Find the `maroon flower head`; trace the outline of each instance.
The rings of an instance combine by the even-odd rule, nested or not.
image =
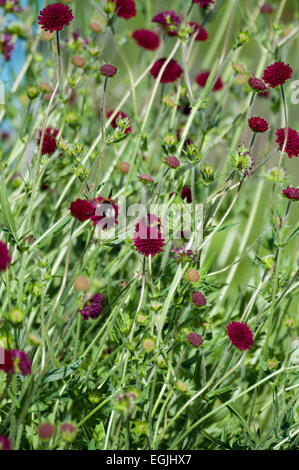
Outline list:
[[[267,121],[262,118],[258,117],[253,117],[248,120],[248,122],[249,126],[253,132],[261,132],[259,133],[266,132],[268,129],[268,125]]]
[[[199,334],[195,333],[189,333],[187,337],[190,344],[191,344],[196,347],[198,347],[203,343],[203,339]]]
[[[0,242],[0,271],[4,271],[9,265],[11,261],[10,253],[8,249],[6,244],[1,241]]]
[[[100,67],[100,74],[106,77],[110,77],[110,78],[116,75],[118,69],[113,65],[111,64],[105,64],[101,66]]]
[[[41,150],[42,155],[47,154],[52,155],[50,154],[54,153],[57,147],[56,141],[56,137],[58,133],[57,129],[54,130],[50,128],[46,128],[44,135],[42,146],[42,152]],[[37,142],[39,146],[40,144],[42,133],[42,131],[39,131],[39,137]]]
[[[139,46],[145,49],[153,51],[157,49],[158,48],[160,44],[160,40],[157,34],[149,30],[143,29],[138,29],[140,30],[135,30],[132,34],[132,38],[136,41]]]
[[[288,128],[287,141],[285,151],[291,159],[294,156],[298,156],[299,154],[299,137],[298,133],[294,130],[290,128]],[[278,143],[280,150],[282,150],[284,143],[286,131],[285,127],[277,130],[276,134],[277,136],[276,143]]]
[[[195,79],[196,83],[201,87],[204,88],[209,77],[210,73],[210,71],[208,70],[197,75]],[[221,77],[219,77],[211,90],[215,92],[223,88],[223,83],[221,79]]]
[[[47,441],[51,439],[53,436],[55,431],[55,427],[50,423],[43,423],[39,426],[38,431],[39,438],[43,440],[43,441]]]
[[[115,10],[118,17],[127,20],[136,16],[136,8],[135,1],[133,0],[111,0],[115,2],[116,2],[116,8]]]
[[[264,72],[263,79],[269,86],[273,88],[284,84],[286,80],[290,79],[293,71],[291,67],[283,62],[275,62],[266,68]]]
[[[92,204],[88,201],[84,199],[77,199],[77,200],[71,203],[70,209],[72,216],[82,222],[83,222],[89,219],[94,213],[94,209]]]
[[[5,33],[1,35],[0,36],[0,52],[2,52],[6,61],[9,61],[11,58],[11,53],[14,47],[14,43],[12,41],[12,36],[9,34]]]
[[[283,189],[282,193],[284,197],[285,197],[290,200],[297,201],[299,200],[299,188],[291,187],[288,186],[287,188]]]
[[[200,292],[198,291],[194,291],[192,294],[192,301],[194,305],[198,307],[202,307],[202,306],[206,305],[206,299],[204,295]]]
[[[108,198],[99,197],[88,202],[93,206],[93,213],[90,218],[95,226],[99,224],[102,230],[112,228],[116,224],[118,224],[117,220],[119,211],[119,208],[112,199]]]
[[[182,69],[177,62],[173,59],[171,59],[169,63],[167,65],[161,77],[160,82],[161,83],[170,83],[175,81],[181,77],[183,71]],[[167,59],[166,58],[162,58],[155,62],[150,71],[151,75],[156,79],[158,76],[163,65]]]
[[[168,11],[164,11],[157,14],[152,18],[152,22],[154,22],[160,24],[163,28],[163,29],[167,30],[168,35],[172,36],[173,35],[177,35],[177,30],[182,21],[181,16],[172,10]]]
[[[10,441],[6,436],[2,435],[0,435],[0,450],[11,450],[11,445]]]
[[[0,370],[4,371],[6,373],[12,373],[14,369],[13,359],[12,358],[9,350],[5,349],[0,347]]]
[[[178,158],[174,156],[170,156],[166,157],[165,161],[168,166],[175,169],[176,168],[180,166],[180,162]]]
[[[84,306],[82,310],[80,310],[80,314],[83,316],[84,320],[88,320],[88,318],[94,319],[98,318],[101,314],[103,305],[102,305],[104,297],[102,294],[94,294],[91,298]]]
[[[206,9],[210,8],[210,6],[216,2],[213,0],[192,0],[193,3],[199,3],[201,8]]]
[[[247,324],[243,323],[236,322],[232,321],[227,327],[227,333],[232,344],[236,346],[240,350],[246,350],[251,349],[254,343],[252,331],[250,329]]]
[[[30,375],[31,373],[31,362],[27,354],[23,351],[15,350],[11,350],[10,353],[12,359],[14,364],[14,373],[19,373],[22,375]]]
[[[268,3],[266,3],[260,8],[260,12],[264,14],[270,14],[274,12],[274,9],[272,5]]]
[[[138,251],[146,256],[154,256],[162,251],[162,247],[165,245],[164,240],[162,237],[161,228],[161,222],[159,218],[152,214],[148,214],[148,215],[144,217],[136,224],[135,228],[135,232],[133,238],[133,242],[136,249]]]
[[[189,25],[194,27],[192,32],[196,34],[195,41],[204,41],[208,40],[208,34],[207,30],[203,27],[201,27],[198,23],[192,22],[190,22]]]
[[[120,117],[122,119],[128,118],[127,113],[126,115],[123,111],[119,111],[115,116],[111,122],[111,126],[115,129],[118,127],[117,123],[117,119]],[[114,112],[112,109],[111,111],[107,112],[106,116],[107,116],[108,120],[110,117]],[[131,126],[126,129],[125,134],[132,132],[132,128]]]
[[[182,191],[181,192],[181,197],[182,199],[186,199],[187,204],[188,203],[192,203],[192,193],[190,188],[188,187],[183,187]]]
[[[42,29],[46,31],[50,31],[51,33],[54,31],[59,31],[63,29],[63,27],[68,25],[74,18],[72,14],[72,10],[68,6],[61,3],[55,3],[49,5],[40,11],[40,16],[38,16],[38,24],[40,24]]]
[[[250,77],[248,81],[248,83],[252,89],[254,91],[258,92],[266,90],[266,86],[263,81],[255,77]]]

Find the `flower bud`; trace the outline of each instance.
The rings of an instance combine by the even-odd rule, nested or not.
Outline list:
[[[8,320],[13,323],[15,324],[19,324],[22,323],[25,317],[25,313],[19,309],[16,309],[12,311],[8,314]]]
[[[54,435],[55,431],[55,427],[50,423],[46,422],[46,423],[41,424],[38,429],[38,435],[41,440],[45,442],[50,440]]]
[[[215,177],[214,171],[214,167],[207,164],[206,165],[205,164],[201,170],[201,173],[203,181],[204,184],[207,185],[211,184],[214,181]]]
[[[32,100],[36,98],[38,96],[39,92],[37,88],[33,86],[32,86],[27,89],[27,94],[28,98]]]
[[[181,381],[178,381],[175,386],[176,386],[177,390],[182,393],[186,393],[188,392],[188,388],[187,384]]]
[[[109,14],[114,12],[115,10],[115,3],[113,1],[109,1],[105,4],[104,8],[103,8],[105,13]]]
[[[144,348],[147,353],[148,351],[148,353],[154,350],[155,346],[155,342],[151,339],[149,338],[145,338],[142,343],[143,347]]]
[[[77,428],[71,423],[63,423],[60,428],[60,432],[63,440],[67,442],[71,442],[75,439],[77,432]]]

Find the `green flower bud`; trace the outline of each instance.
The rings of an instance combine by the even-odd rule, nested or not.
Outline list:
[[[25,317],[25,313],[19,309],[16,309],[8,313],[7,317],[9,321],[15,324],[19,324],[22,323]]]
[[[211,166],[207,164],[206,165],[205,164],[201,170],[201,173],[203,181],[204,184],[207,185],[211,184],[214,181],[215,177],[214,170],[214,166]]]
[[[177,390],[182,393],[187,393],[189,389],[188,388],[187,384],[181,381],[178,381],[175,386],[176,386]]]
[[[32,100],[36,98],[38,96],[39,92],[37,88],[33,86],[32,86],[27,89],[27,94],[28,98]]]
[[[104,8],[103,8],[105,13],[109,14],[114,12],[115,10],[115,3],[113,1],[109,1],[105,4]]]

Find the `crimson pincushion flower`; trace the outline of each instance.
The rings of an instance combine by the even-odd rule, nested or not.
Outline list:
[[[118,69],[113,65],[111,64],[103,64],[100,68],[99,70],[101,75],[111,78],[115,76],[117,72]]]
[[[291,187],[288,186],[287,188],[283,189],[282,193],[284,197],[285,197],[290,200],[294,200],[298,201],[299,199],[299,188]]]
[[[31,373],[31,362],[28,356],[24,351],[16,350],[11,350],[10,353],[12,359],[14,364],[14,373],[19,373],[22,375],[30,375]]]
[[[181,197],[182,199],[186,199],[186,201],[188,204],[192,203],[192,193],[190,188],[188,187],[183,187],[183,188],[181,192]]]
[[[12,373],[13,371],[14,366],[12,357],[9,350],[2,348],[0,348],[0,370],[4,371],[6,373]]]
[[[201,27],[198,23],[192,22],[191,21],[188,25],[193,26],[193,33],[195,33],[196,34],[195,41],[204,41],[208,40],[208,34],[207,30],[203,27]]]
[[[290,159],[294,156],[298,156],[299,154],[299,137],[298,133],[294,130],[290,128],[288,128],[287,138],[287,142],[285,147],[285,151],[288,155]],[[284,143],[285,138],[286,130],[285,128],[281,128],[276,131],[276,133],[277,137],[276,142],[279,146],[280,150],[282,150]]]
[[[166,156],[165,162],[168,166],[175,169],[176,168],[180,166],[180,162],[178,158],[174,156],[168,156],[167,158]]]
[[[46,128],[42,144],[42,152],[41,150],[42,155],[47,154],[51,155],[50,154],[54,153],[57,147],[56,141],[56,137],[58,133],[57,129]],[[41,129],[39,132],[39,137],[37,142],[39,146],[40,144],[42,133]]]
[[[284,84],[286,80],[290,79],[293,71],[291,67],[283,62],[275,62],[266,68],[263,75],[263,79],[269,86],[273,88]]]
[[[90,218],[95,226],[99,224],[102,229],[108,229],[117,224],[118,224],[117,220],[119,211],[119,208],[112,199],[108,198],[99,197],[89,201],[93,209],[93,212]]]
[[[115,11],[118,17],[128,20],[131,18],[136,16],[136,8],[135,1],[133,0],[113,0],[116,4],[116,6]]]
[[[182,21],[181,16],[171,9],[170,11],[166,11],[160,12],[157,14],[152,18],[152,22],[158,23],[162,26],[164,30],[167,30],[167,34],[171,36],[173,36],[177,35],[177,30]]]
[[[254,91],[258,92],[266,90],[266,86],[262,80],[256,77],[250,77],[248,81],[248,83],[253,91]]]
[[[6,244],[4,242],[0,241],[0,271],[4,271],[9,265],[11,261],[11,256]]]
[[[200,3],[200,7],[204,9],[208,9],[211,5],[215,3],[215,1],[213,0],[192,0],[193,3]]]
[[[175,81],[181,77],[183,71],[179,64],[173,59],[171,59],[169,63],[167,65],[161,77],[160,82],[161,83],[170,83]],[[162,58],[155,62],[150,71],[151,75],[156,79],[158,76],[162,67],[167,59],[166,58]]]
[[[209,77],[210,73],[209,69],[208,71],[205,71],[197,75],[195,79],[196,83],[201,87],[204,88]],[[221,77],[219,77],[216,81],[212,89],[214,92],[219,90],[223,88],[223,83],[221,79]]]
[[[95,319],[99,317],[101,315],[103,304],[104,295],[100,294],[94,294],[86,303],[82,309],[80,310],[80,314],[83,316],[84,320],[88,320],[88,318]]]
[[[160,44],[160,40],[157,34],[149,30],[143,29],[138,29],[140,30],[135,30],[132,34],[132,38],[136,41],[139,46],[145,49],[153,51],[157,49],[158,48]]]
[[[200,292],[198,291],[194,291],[191,296],[192,301],[194,305],[198,307],[202,307],[202,306],[206,305],[206,299],[204,295]]]
[[[0,450],[11,450],[11,445],[10,441],[6,436],[2,435],[0,435]]]
[[[162,247],[165,245],[164,240],[161,233],[161,222],[159,218],[152,214],[147,214],[149,215],[143,217],[135,226],[135,232],[133,238],[133,242],[135,247],[137,251],[146,256],[154,256],[162,251]]]
[[[51,33],[54,31],[58,31],[62,30],[64,26],[68,26],[70,22],[75,18],[72,14],[72,10],[68,6],[61,3],[54,3],[56,4],[51,4],[46,7],[40,11],[40,16],[38,16],[38,24],[40,24],[42,29],[46,31],[50,31]]]
[[[11,53],[14,47],[14,43],[10,42],[12,41],[12,36],[9,34],[5,33],[2,35],[0,35],[0,52],[2,52],[6,61],[9,61],[11,58]]]
[[[77,199],[77,200],[71,203],[70,210],[73,217],[77,219],[82,222],[83,222],[89,219],[94,213],[94,208],[92,204],[88,201],[84,199]]]
[[[111,122],[111,126],[115,129],[119,126],[117,124],[117,120],[120,116],[121,119],[129,118],[127,117],[129,116],[122,111],[119,111],[115,116]],[[106,115],[109,120],[110,116],[114,113],[114,110],[112,110],[108,112],[107,113]],[[131,126],[126,129],[125,134],[132,132],[132,128]]]
[[[227,333],[232,344],[236,346],[240,350],[250,350],[254,343],[253,334],[247,324],[243,323],[236,322],[232,321],[227,327]]]
[[[203,342],[203,338],[198,334],[193,332],[193,333],[188,334],[187,338],[188,338],[189,343],[196,347],[199,347]]]
[[[249,126],[253,132],[266,132],[268,129],[268,125],[267,121],[262,118],[258,117],[253,117],[248,120],[248,122]]]

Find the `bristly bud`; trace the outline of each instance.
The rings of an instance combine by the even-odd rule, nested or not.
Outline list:
[[[38,431],[38,435],[41,440],[45,442],[50,440],[54,435],[55,431],[55,427],[50,423],[43,423],[39,426]]]
[[[175,169],[179,167],[180,166],[180,162],[178,158],[174,156],[167,156],[165,160],[165,164],[169,167]]]
[[[155,341],[150,338],[145,338],[142,342],[143,347],[146,352],[149,353],[155,349]]]
[[[28,335],[28,341],[31,345],[35,346],[39,346],[41,342],[41,341],[40,337],[33,333]]]
[[[269,359],[268,358],[267,363],[268,368],[270,371],[273,370],[277,369],[278,365],[279,365],[279,361],[278,361],[275,359]]]
[[[231,152],[232,164],[234,168],[238,170],[241,174],[248,175],[250,175],[255,163],[249,151],[245,146],[242,145],[238,147],[238,148]]]
[[[148,183],[153,183],[154,181],[152,176],[148,174],[143,174],[138,176],[139,180],[142,181],[142,182],[147,184]]]
[[[74,281],[75,288],[79,291],[87,292],[90,288],[90,282],[87,276],[77,276]]]
[[[210,185],[214,180],[215,179],[214,166],[212,166],[207,164],[205,165],[204,165],[200,171],[202,176],[203,182],[206,185]]]
[[[142,325],[148,324],[147,323],[148,321],[146,316],[142,314],[137,314],[136,317],[136,322]]]
[[[284,325],[288,328],[292,328],[294,325],[294,320],[291,318],[286,318],[284,321]]]
[[[25,313],[19,309],[16,309],[12,311],[7,315],[8,320],[12,323],[16,325],[22,323],[25,317]]]
[[[185,273],[186,280],[192,283],[194,283],[199,282],[200,278],[200,274],[197,270],[191,269],[190,269]]]
[[[115,3],[113,1],[109,1],[105,4],[104,8],[103,8],[105,13],[110,14],[114,12],[115,10]]]
[[[238,35],[235,44],[234,48],[236,49],[236,48],[240,47],[248,42],[249,42],[250,38],[249,33],[246,31],[241,31]]]
[[[105,77],[111,78],[115,76],[117,72],[118,69],[113,65],[111,64],[102,64],[104,65],[100,66],[99,71],[100,75],[104,76]]]
[[[67,442],[72,442],[75,438],[77,433],[77,429],[75,425],[71,423],[63,423],[60,428],[60,432],[63,440]]]
[[[89,28],[94,32],[96,33],[100,33],[102,31],[102,27],[100,23],[95,21],[89,24]]]
[[[81,68],[85,66],[85,62],[86,63],[84,58],[80,56],[73,56],[72,58],[72,62],[75,67]]]
[[[162,147],[164,151],[167,155],[174,153],[175,153],[177,144],[177,139],[176,135],[167,134],[164,138],[164,140],[163,138],[164,144],[162,144]]]
[[[68,145],[64,140],[60,139],[59,140],[58,142],[57,140],[57,147],[61,150],[65,152],[67,152],[69,149]]]
[[[201,158],[198,145],[195,143],[189,143],[185,146],[184,147],[183,152],[184,154],[190,162],[198,162],[200,159]]]
[[[32,86],[27,89],[27,95],[30,100],[32,100],[36,98],[37,98],[37,97],[39,93],[38,89],[36,87]]]
[[[189,390],[187,384],[181,381],[178,381],[175,386],[176,386],[176,388],[179,392],[184,393],[188,393]]]

